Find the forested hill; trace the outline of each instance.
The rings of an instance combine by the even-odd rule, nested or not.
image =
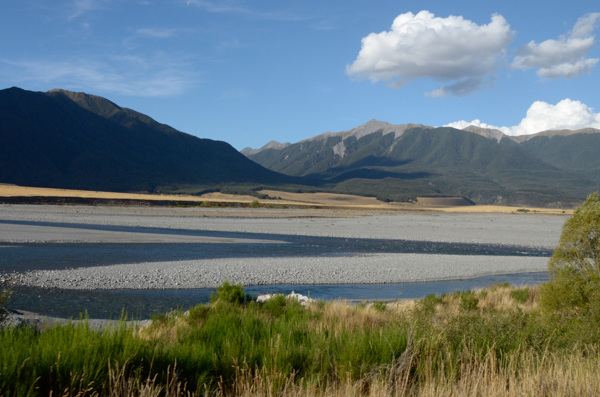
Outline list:
[[[375,119],[354,129],[337,133],[325,133],[291,145],[271,147],[257,151],[245,150],[249,158],[272,170],[295,176],[303,176],[337,185],[335,189],[356,193],[371,191],[384,198],[403,201],[417,196],[442,195],[467,197],[478,203],[554,205],[569,205],[581,202],[591,192],[598,189],[598,180],[594,181],[594,173],[585,164],[600,165],[600,145],[592,142],[580,151],[586,153],[578,163],[569,160],[568,154],[552,159],[553,147],[540,145],[536,138],[522,143],[497,131],[474,127],[461,130],[448,127],[438,128],[414,124],[392,125]],[[594,134],[592,138],[600,138],[600,134]],[[558,138],[552,137],[550,142]]]
[[[226,183],[288,183],[297,180],[269,170],[248,159],[227,143],[194,137],[157,122],[148,116],[119,106],[102,97],[54,89],[46,93],[28,91],[17,88],[0,90],[0,182],[30,186],[116,191],[152,191],[158,187],[172,187],[178,185],[210,185]]]

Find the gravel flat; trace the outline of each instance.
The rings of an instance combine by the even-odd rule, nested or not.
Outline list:
[[[375,248],[373,254],[340,252],[335,255],[312,255],[308,246],[299,255],[229,256],[235,246],[238,251],[257,244],[270,245],[293,244],[293,239],[284,236],[304,236],[348,238],[400,240],[452,243],[463,243],[552,248],[557,245],[562,225],[568,217],[536,214],[484,214],[321,211],[319,217],[299,216],[312,214],[301,210],[228,210],[228,216],[222,218],[215,209],[121,207],[0,205],[0,283],[71,289],[149,289],[214,287],[225,280],[246,285],[286,284],[387,283],[461,279],[492,275],[537,272],[546,271],[548,258],[543,257],[464,255],[441,255],[429,253],[379,253]],[[56,247],[63,249],[43,266],[32,266],[44,260],[44,255]],[[85,252],[86,247],[99,248],[88,252],[103,252],[103,258],[92,255],[77,257],[74,252]],[[176,260],[165,260],[161,250],[177,250]],[[15,262],[22,261],[28,265],[15,272],[6,261]],[[197,255],[185,256],[192,248]],[[106,243],[119,244],[119,249]]]
[[[86,228],[85,225],[75,225],[70,227],[64,224],[46,225],[41,222],[33,222],[15,223],[23,221],[0,220],[0,242],[7,243],[135,243],[202,243],[223,244],[234,243],[238,244],[249,243],[255,244],[270,243],[285,243],[281,241],[260,239],[247,239],[232,237],[221,237],[197,235],[187,235],[159,232],[150,228],[138,228],[134,231],[118,230],[102,230]]]
[[[392,212],[388,213],[351,211],[319,211],[252,209],[227,210],[229,214],[239,213],[240,217],[230,216],[224,217],[212,216],[219,213],[218,209],[180,208],[113,207],[0,205],[0,220],[15,220],[19,221],[118,226],[186,230],[192,230],[293,235],[415,240],[428,241],[504,244],[549,247],[557,245],[563,223],[569,216],[530,214],[484,214],[417,212]],[[299,217],[295,215],[319,213],[328,217]],[[11,236],[0,234],[0,243]],[[0,223],[0,233],[5,227]],[[287,219],[282,213],[291,215]]]
[[[12,276],[17,284],[49,288],[78,289],[150,289],[205,288],[215,287],[226,280],[244,285],[299,284],[330,284],[391,283],[462,279],[485,276],[546,271],[548,259],[542,257],[480,256],[412,254],[376,254],[364,256],[344,257],[316,257],[246,258],[144,263],[91,267],[63,270],[46,270],[29,272]]]

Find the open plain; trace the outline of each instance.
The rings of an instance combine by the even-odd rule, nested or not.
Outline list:
[[[288,284],[393,283],[473,278],[481,276],[545,271],[549,254],[557,243],[566,215],[523,214],[321,210],[245,209],[183,208],[145,207],[2,205],[0,211],[0,276],[4,284],[69,289],[149,289],[213,287],[227,280],[245,285]]]

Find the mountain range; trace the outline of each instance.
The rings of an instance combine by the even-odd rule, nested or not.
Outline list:
[[[28,186],[81,189],[90,190],[200,193],[208,190],[256,195],[261,188],[302,192],[326,191],[377,197],[384,201],[411,201],[419,197],[460,196],[481,204],[564,206],[577,205],[600,186],[600,130],[546,131],[530,136],[512,137],[495,130],[471,126],[461,130],[448,127],[437,128],[418,124],[395,125],[374,120],[348,131],[322,134],[294,144],[273,141],[259,149],[246,148],[241,153],[225,142],[203,139],[184,133],[133,110],[121,107],[103,97],[63,90],[33,92],[14,87],[0,91],[0,182]]]
[[[133,110],[121,107],[102,97],[63,90],[54,90],[47,92],[31,92],[14,87],[0,91],[0,182],[28,186],[115,191],[151,191],[171,190],[191,185],[196,187],[246,183],[265,184],[292,183],[298,179],[268,170],[243,156],[228,143],[200,138],[181,132]]]
[[[273,142],[259,149],[247,148],[240,151],[254,161],[272,170],[288,175],[308,178],[323,186],[329,185],[333,190],[361,194],[369,192],[383,200],[406,201],[421,196],[465,196],[478,203],[522,205],[526,204],[568,206],[580,201],[600,186],[600,130],[593,129],[556,131],[544,131],[534,135],[514,137],[505,135],[501,131],[470,126],[462,130],[448,127],[438,128],[414,124],[394,125],[376,120],[372,120],[349,131],[321,134],[294,144]]]

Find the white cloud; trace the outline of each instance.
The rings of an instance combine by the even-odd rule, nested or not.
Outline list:
[[[174,36],[176,31],[175,29],[157,28],[144,28],[136,30],[136,35],[140,36],[155,38],[168,38]]]
[[[262,11],[248,8],[240,5],[238,1],[234,0],[220,1],[218,2],[202,0],[189,0],[185,3],[189,6],[196,6],[201,8],[208,12],[215,13],[224,13],[245,15],[250,18],[262,20],[289,21],[298,21],[308,19],[308,18],[288,12],[282,11]]]
[[[554,105],[541,101],[534,102],[528,110],[525,118],[523,118],[519,125],[511,127],[499,127],[483,123],[478,119],[468,122],[463,120],[447,124],[446,126],[462,129],[470,125],[473,125],[484,128],[498,129],[507,135],[528,135],[547,130],[557,130],[566,129],[575,130],[583,128],[596,128],[600,129],[600,113],[594,113],[594,110],[581,102],[572,100],[567,98]]]
[[[499,127],[481,122],[479,119],[475,119],[474,121],[468,122],[464,120],[454,122],[444,125],[446,127],[452,127],[458,129],[463,129],[467,127],[472,125],[478,127],[492,129],[496,129],[500,130],[506,134],[511,135],[504,131],[509,131],[508,127]]]
[[[544,78],[553,79],[562,77],[567,79],[587,73],[595,66],[599,59],[589,59],[585,57],[593,47],[595,40],[592,34],[597,21],[600,17],[600,13],[590,13],[578,19],[572,31],[567,36],[562,36],[557,40],[547,40],[539,44],[533,41],[520,48],[512,63],[512,67],[524,70],[531,69],[538,69],[537,75]]]
[[[465,95],[480,88],[484,82],[486,76],[493,75],[499,60],[506,50],[512,39],[513,34],[507,21],[500,15],[494,13],[488,25],[479,25],[460,16],[450,16],[446,18],[440,18],[427,11],[422,11],[417,14],[408,13],[399,15],[394,21],[390,30],[379,33],[372,33],[362,39],[362,47],[354,64],[346,66],[346,73],[359,79],[369,79],[373,82],[386,81],[391,88],[400,88],[412,80],[429,78],[452,83],[432,91],[428,96]]]
[[[68,18],[70,20],[78,17],[81,15],[90,11],[101,9],[104,7],[96,0],[74,0],[72,8],[73,10],[71,14]]]
[[[9,79],[17,83],[24,82],[34,82],[38,84],[52,84],[54,88],[77,89],[86,89],[98,92],[107,92],[125,95],[148,97],[157,96],[172,96],[180,94],[190,88],[195,82],[194,74],[189,71],[185,64],[173,60],[173,56],[162,55],[151,58],[135,56],[115,56],[105,61],[86,60],[58,61],[14,61],[0,58],[0,64],[5,65],[0,71]]]

